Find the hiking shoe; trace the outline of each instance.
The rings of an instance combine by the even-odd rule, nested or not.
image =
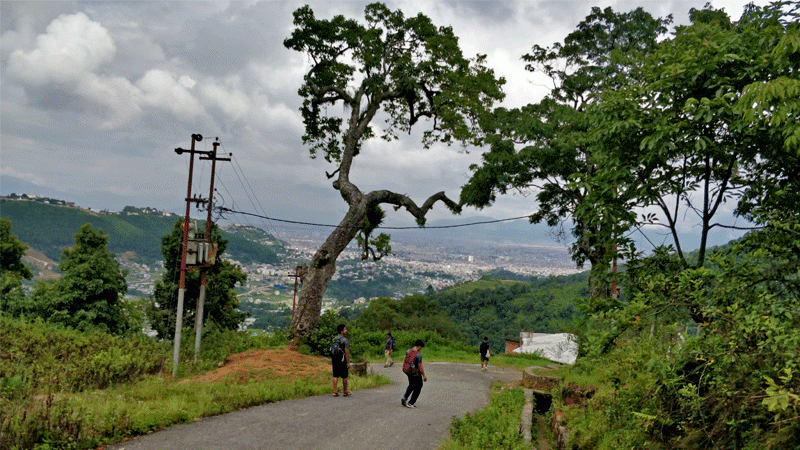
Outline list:
[[[417,408],[414,404],[408,403],[405,405],[407,408],[411,408],[413,409]]]
[[[406,400],[405,398],[401,398],[401,405],[405,407],[406,406],[407,406]]]
[[[389,365],[390,367],[394,365],[394,361],[393,361],[392,362],[391,361]]]

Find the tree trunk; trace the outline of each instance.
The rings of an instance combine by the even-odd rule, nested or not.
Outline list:
[[[589,294],[591,299],[604,299],[611,298],[611,293],[610,284],[608,280],[609,270],[609,265],[595,261],[591,261],[591,264],[589,280]]]
[[[340,254],[355,237],[366,215],[366,207],[363,201],[351,206],[343,219],[316,252],[313,257],[304,278],[292,321],[292,327],[296,341],[300,340],[317,328],[321,310],[323,296],[328,284],[335,272],[335,262]]]

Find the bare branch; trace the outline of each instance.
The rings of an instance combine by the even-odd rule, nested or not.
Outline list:
[[[426,215],[436,202],[441,201],[452,211],[456,213],[460,212],[462,205],[457,203],[452,200],[442,191],[432,195],[420,206],[415,203],[411,198],[405,195],[396,193],[386,190],[372,191],[367,196],[368,203],[374,203],[378,204],[383,203],[395,205],[396,208],[403,207],[416,218],[420,223],[424,223]]]

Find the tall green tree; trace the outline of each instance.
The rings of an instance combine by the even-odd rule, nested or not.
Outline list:
[[[237,284],[243,285],[247,278],[240,266],[221,258],[226,248],[227,240],[223,239],[218,226],[212,223],[210,241],[217,244],[215,264],[203,269],[206,273],[206,295],[203,309],[204,323],[212,322],[220,328],[237,331],[249,314],[238,310],[239,302],[234,288]],[[170,234],[163,236],[161,250],[164,260],[164,272],[161,280],[155,282],[151,301],[147,308],[146,315],[149,323],[160,339],[174,339],[180,273],[183,231],[183,219],[178,219]],[[196,315],[196,300],[199,296],[201,283],[201,272],[197,268],[186,273],[183,324],[193,323]]]
[[[745,123],[749,122],[755,127],[768,127],[783,139],[783,146],[775,145],[762,149],[749,181],[748,188],[739,204],[738,211],[750,219],[763,224],[769,223],[773,219],[799,218],[800,209],[785,206],[800,204],[800,100],[800,78],[796,75],[800,70],[800,2],[781,2],[764,9],[758,14],[759,9],[753,6],[743,20],[751,21],[768,30],[762,37],[765,41],[762,47],[765,51],[759,55],[764,76],[744,87],[741,97],[734,107],[735,113],[741,114]]]
[[[570,221],[575,242],[572,247],[573,257],[580,267],[587,261],[591,264],[590,290],[592,297],[608,297],[610,293],[608,279],[609,263],[614,253],[614,241],[620,241],[620,229],[609,214],[580,215],[574,214],[579,208],[592,209],[591,186],[574,182],[593,175],[597,169],[594,138],[589,134],[597,119],[587,110],[601,91],[618,89],[637,77],[643,56],[655,50],[659,37],[665,33],[672,18],[656,19],[641,8],[625,13],[616,13],[610,7],[603,9],[595,7],[591,12],[565,40],[546,49],[537,45],[523,58],[529,71],[543,73],[551,79],[554,87],[541,102],[512,110],[498,109],[489,128],[496,134],[491,141],[490,151],[483,155],[481,164],[472,166],[473,175],[461,192],[461,203],[481,208],[491,205],[498,195],[515,190],[535,193],[539,210],[531,215],[531,223],[544,222],[553,227],[562,227]]]
[[[398,139],[398,133],[410,133],[413,126],[428,125],[421,137],[425,148],[437,142],[446,143],[480,144],[482,135],[478,123],[495,101],[504,97],[501,88],[504,81],[496,79],[492,71],[484,66],[485,55],[471,60],[465,58],[451,27],[437,27],[424,14],[406,18],[401,11],[391,11],[384,4],[372,3],[365,8],[365,24],[339,15],[327,20],[317,19],[309,6],[294,11],[295,29],[283,45],[308,56],[311,65],[298,92],[303,99],[301,111],[305,127],[303,142],[310,146],[311,158],[321,156],[335,167],[327,176],[348,206],[344,218],[313,256],[304,279],[292,325],[296,337],[306,336],[316,328],[321,309],[322,296],[335,271],[336,259],[362,228],[368,213],[375,206],[388,203],[398,209],[403,208],[424,225],[426,213],[439,201],[456,212],[460,207],[443,192],[435,193],[419,204],[406,195],[382,189],[364,193],[350,178],[351,170],[364,142],[379,135],[386,140]],[[380,115],[386,120],[382,130],[372,122]],[[344,105],[344,114],[335,115],[331,106]],[[386,160],[386,167],[391,171],[391,161]]]
[[[84,224],[74,236],[75,244],[70,248],[63,249],[60,265],[61,277],[52,283],[39,283],[33,294],[33,305],[34,313],[49,322],[57,323],[81,330],[98,329],[113,333],[122,333],[128,331],[132,325],[126,316],[122,303],[124,294],[127,290],[125,271],[115,259],[115,255],[108,250],[108,236],[101,230],[96,230],[89,224]]]
[[[20,241],[16,236],[11,233],[12,223],[8,218],[0,218],[0,312],[6,312],[17,313],[24,296],[21,283],[23,279],[30,280],[33,275],[30,269],[22,260],[28,246]]]
[[[780,7],[750,8],[739,22],[733,23],[724,12],[707,7],[689,12],[692,25],[676,27],[674,38],[664,42],[646,59],[641,71],[642,77],[617,90],[606,90],[594,109],[599,121],[593,135],[600,143],[599,170],[585,182],[594,187],[594,203],[609,206],[605,211],[612,211],[615,204],[617,217],[643,207],[655,207],[664,222],[657,221],[655,215],[643,216],[637,224],[657,224],[668,229],[679,257],[688,266],[700,267],[704,264],[710,233],[716,228],[731,227],[718,219],[722,206],[742,199],[744,193],[763,181],[768,166],[765,156],[785,154],[780,129],[750,119],[741,110],[753,107],[744,95],[748,87],[771,80],[776,74],[769,56],[792,28],[782,25]],[[679,231],[687,216],[697,223],[697,234],[700,238],[698,257],[693,262],[687,259]],[[587,208],[580,214],[590,217],[595,212]],[[616,192],[613,197],[607,194],[611,186]]]

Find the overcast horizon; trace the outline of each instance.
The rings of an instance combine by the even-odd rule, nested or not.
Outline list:
[[[57,194],[91,209],[121,210],[125,206],[150,206],[179,213],[184,210],[189,156],[174,153],[176,147],[189,148],[192,133],[203,134],[200,150],[210,150],[215,138],[221,140],[220,152],[233,153],[233,162],[218,162],[216,203],[233,209],[280,219],[338,224],[347,207],[324,174],[334,169],[321,158],[311,159],[301,139],[303,132],[297,90],[308,65],[303,55],[284,48],[283,41],[292,32],[292,12],[308,2],[319,19],[339,14],[361,20],[366,2],[234,1],[230,2],[148,1],[104,2],[47,2],[3,1],[1,38],[0,193]],[[503,106],[514,107],[538,101],[548,92],[546,80],[526,71],[520,57],[534,45],[549,46],[564,39],[596,6],[624,13],[640,6],[657,18],[673,14],[673,25],[687,23],[690,8],[702,8],[707,1],[436,1],[390,1],[385,4],[410,16],[423,12],[438,26],[451,25],[466,55],[487,54],[487,65],[506,80]],[[363,190],[388,189],[407,194],[419,202],[441,189],[454,199],[469,178],[469,164],[478,163],[482,149],[439,146],[424,150],[414,134],[392,143],[376,139],[367,143],[356,161],[351,179]],[[495,205],[483,210],[467,208],[457,217],[438,204],[428,216],[430,223],[479,217],[508,218],[530,214],[537,209],[532,197],[518,194],[499,197]],[[194,193],[207,197],[210,165],[195,161]],[[415,225],[408,212],[389,210],[386,223],[395,226]],[[712,1],[737,21],[746,1]],[[742,232],[722,232],[714,240],[725,243]]]

